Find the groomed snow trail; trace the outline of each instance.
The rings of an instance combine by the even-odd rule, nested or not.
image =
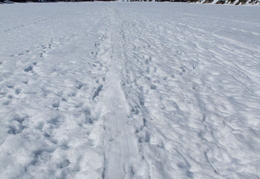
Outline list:
[[[169,3],[65,3],[0,5],[0,12],[0,38],[0,133],[0,178],[8,179],[19,178],[63,178],[148,179],[195,178],[238,179],[242,178],[259,179],[260,157],[260,34],[260,14],[259,7],[242,7]]]
[[[109,36],[105,44],[107,51],[105,55],[100,56],[100,58],[104,58],[110,62],[106,75],[104,85],[102,85],[102,94],[98,101],[101,108],[101,117],[103,120],[104,135],[103,142],[105,162],[103,174],[104,178],[112,179],[117,178],[132,178],[134,169],[137,167],[139,158],[138,154],[137,143],[135,137],[133,128],[128,124],[131,119],[129,117],[130,109],[124,92],[122,86],[122,78],[125,67],[125,59],[123,46],[124,44],[121,32],[123,30],[121,26],[121,19],[117,16],[121,15],[114,9],[107,9],[108,15],[110,20],[107,22],[107,26],[111,26],[109,29]]]

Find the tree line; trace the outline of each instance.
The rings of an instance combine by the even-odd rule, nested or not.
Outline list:
[[[9,1],[21,3],[24,2],[80,2],[87,1],[91,2],[96,1],[117,1],[115,0],[11,0]],[[8,1],[6,0],[0,0],[0,2],[3,2],[1,3]]]
[[[117,1],[119,0],[0,0],[0,3],[9,2],[7,1],[12,2],[24,3],[27,2],[85,2],[102,1]],[[164,1],[171,2],[185,2],[194,3],[198,2],[205,3],[211,3],[214,1],[212,0],[121,0],[119,1],[125,2],[166,2]],[[235,5],[240,5],[248,3],[251,4],[260,4],[260,0],[238,0]],[[219,0],[215,3],[218,4],[234,4],[236,0]]]

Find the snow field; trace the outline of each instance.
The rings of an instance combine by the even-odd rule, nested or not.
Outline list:
[[[259,7],[244,7],[167,3],[67,3],[29,4],[0,5],[1,22],[0,29],[0,115],[0,178],[161,178],[259,178],[260,158],[260,128],[259,123],[260,109],[260,62],[260,20]]]

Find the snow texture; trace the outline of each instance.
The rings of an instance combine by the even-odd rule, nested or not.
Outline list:
[[[260,6],[227,6],[172,3],[120,3],[92,3],[2,4],[0,8],[0,146],[0,179],[57,178],[121,179],[125,178],[142,179],[183,179],[187,178],[220,179],[260,179]]]

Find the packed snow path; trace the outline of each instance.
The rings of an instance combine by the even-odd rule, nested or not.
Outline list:
[[[167,3],[65,3],[31,4],[0,5],[0,150],[0,178],[6,179],[21,178],[94,178],[117,179],[130,178],[143,179],[225,178],[233,179],[242,178],[259,179],[260,173],[260,18],[260,7],[245,7]]]

